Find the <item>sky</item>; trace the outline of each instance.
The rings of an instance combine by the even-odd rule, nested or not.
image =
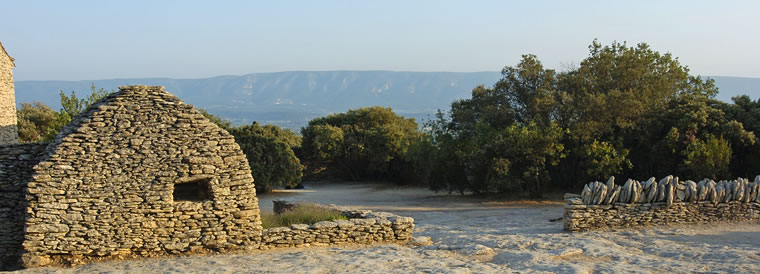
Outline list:
[[[296,70],[382,70],[405,71],[498,71],[505,66],[515,65],[523,54],[536,54],[546,67],[562,70],[576,65],[588,55],[588,47],[595,38],[605,45],[615,41],[634,45],[643,41],[657,51],[672,53],[696,75],[760,77],[760,1],[407,1],[188,1],[79,1],[3,1],[0,19],[0,41],[16,61],[15,80],[86,80],[153,77],[194,78]]]

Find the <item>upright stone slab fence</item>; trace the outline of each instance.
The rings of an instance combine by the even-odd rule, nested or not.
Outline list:
[[[593,182],[585,185],[583,192],[579,195],[574,194],[566,195],[567,204],[565,208],[564,221],[564,229],[573,232],[601,229],[631,227],[652,225],[691,224],[721,222],[740,222],[760,219],[760,175],[751,182],[747,179],[741,178],[729,181],[715,181],[707,179],[696,182],[690,180],[680,181],[678,177],[668,176],[658,181],[653,177],[643,182],[630,179],[622,185],[616,185],[614,176],[605,183]]]

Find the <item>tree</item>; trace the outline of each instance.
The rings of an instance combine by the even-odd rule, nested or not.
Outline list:
[[[465,170],[464,162],[461,158],[463,155],[459,152],[464,150],[457,147],[460,143],[455,141],[455,133],[452,129],[451,122],[447,118],[443,112],[439,110],[436,115],[435,119],[425,122],[423,128],[423,133],[413,140],[405,156],[405,160],[410,164],[420,183],[427,185],[430,189],[435,191],[444,190],[450,193],[456,191],[462,194],[471,187],[467,178],[467,174]]]
[[[586,174],[591,178],[608,178],[612,176],[620,174],[624,169],[628,169],[632,167],[632,163],[627,158],[629,151],[626,149],[617,149],[610,143],[603,141],[594,140],[593,143],[585,144],[582,149],[583,153],[580,158],[584,159],[584,163]]]
[[[568,188],[580,186],[591,180],[601,180],[613,175],[633,177],[665,176],[669,174],[716,177],[740,174],[745,175],[760,168],[760,147],[756,133],[760,128],[760,100],[756,103],[745,97],[737,97],[733,105],[722,103],[712,98],[719,92],[713,80],[689,75],[689,69],[669,53],[661,54],[643,43],[632,47],[616,42],[606,46],[594,41],[589,47],[589,56],[576,67],[560,73],[544,68],[535,55],[525,55],[517,65],[505,67],[501,78],[493,87],[477,86],[472,91],[471,97],[453,102],[448,117],[439,113],[436,119],[425,124],[425,135],[410,148],[409,159],[431,188],[455,190],[467,189],[477,192],[522,190],[538,197],[548,184]],[[435,175],[463,171],[465,180],[442,180]]]
[[[230,121],[202,109],[198,109],[200,113],[209,120],[235,137],[236,142],[246,156],[254,178],[256,190],[261,193],[270,191],[276,187],[283,187],[292,188],[297,186],[302,180],[304,167],[294,151],[300,149],[301,138],[295,132],[272,125],[261,125],[254,121],[251,125],[234,127]]]
[[[732,152],[730,145],[725,139],[716,137],[711,135],[704,140],[697,139],[690,143],[687,147],[684,154],[685,158],[683,162],[684,171],[685,175],[690,175],[694,178],[725,178],[729,175],[728,170]]]
[[[422,154],[425,150],[434,155],[428,158],[417,157],[417,159],[436,161],[432,166],[445,166],[451,171],[463,171],[464,176],[455,176],[459,181],[446,180],[444,185],[431,185],[432,188],[441,188],[456,189],[462,192],[467,189],[477,192],[504,191],[515,190],[527,192],[536,197],[540,196],[544,185],[550,178],[547,167],[556,165],[563,156],[563,146],[560,141],[565,131],[556,124],[558,90],[556,88],[556,74],[553,70],[545,69],[535,55],[523,55],[521,62],[516,67],[505,67],[502,71],[502,78],[491,88],[480,86],[473,89],[471,98],[455,101],[452,105],[450,121],[446,121],[439,112],[438,120],[429,124],[431,139],[422,141],[417,147],[415,154]],[[415,163],[416,167],[426,167],[424,163]]]
[[[632,132],[627,141],[636,152],[632,154],[633,162],[639,164],[633,171],[641,177],[652,176],[665,176],[669,174],[682,174],[686,176],[708,177],[718,179],[723,176],[730,175],[724,168],[720,157],[733,157],[733,151],[746,151],[755,145],[755,134],[745,130],[741,123],[728,117],[721,109],[722,103],[713,99],[697,96],[679,96],[671,101],[662,109],[651,116],[640,128],[637,132]],[[716,158],[712,164],[706,163],[704,157],[709,154]],[[729,167],[730,160],[724,164]]]
[[[746,95],[732,97],[734,104],[717,103],[713,106],[724,112],[727,120],[735,120],[731,122],[733,130],[729,132],[733,136],[740,136],[744,138],[735,137],[727,139],[733,148],[730,170],[733,176],[750,177],[756,176],[760,167],[760,99],[753,101]],[[742,129],[754,135],[754,141],[746,142],[751,137],[741,134]],[[739,128],[740,124],[742,128]]]
[[[80,113],[99,100],[114,92],[113,91],[109,91],[102,88],[97,89],[93,83],[91,86],[91,94],[87,97],[81,99],[76,97],[76,92],[72,91],[70,96],[63,91],[60,91],[61,109],[58,113],[57,117],[51,128],[47,133],[44,139],[51,140],[62,130],[65,125],[72,121],[73,117]]]
[[[367,107],[313,119],[309,122],[308,126],[302,129],[303,141],[303,155],[311,167],[324,166],[334,175],[351,180],[382,179],[401,181],[399,175],[404,173],[405,164],[401,164],[411,143],[419,134],[416,121],[396,115],[390,108],[376,107]]]
[[[22,103],[22,107],[17,112],[19,141],[22,143],[33,142],[50,141],[45,137],[50,136],[47,132],[55,131],[52,127],[57,118],[58,113],[40,102],[35,102],[32,104],[26,103]]]
[[[280,186],[293,188],[300,183],[303,175],[303,167],[291,148],[288,137],[292,138],[286,131],[274,126],[269,125],[262,127],[256,122],[251,123],[253,124],[237,127],[231,127],[228,131],[234,136],[236,141],[247,158],[254,178],[257,191],[262,192],[269,192],[272,188]]]
[[[517,190],[529,193],[531,197],[541,197],[544,186],[550,179],[547,167],[556,165],[564,156],[563,151],[564,147],[559,141],[564,131],[553,123],[543,127],[532,121],[525,125],[515,123],[503,129],[496,129],[481,123],[475,140],[476,146],[468,155],[468,177],[474,179],[471,183],[473,191],[480,192]]]
[[[59,112],[54,111],[42,103],[36,102],[33,104],[23,103],[21,109],[17,110],[19,138],[19,142],[36,142],[53,140],[66,124],[70,123],[72,118],[102,98],[113,92],[102,88],[98,89],[93,84],[91,87],[91,94],[86,98],[81,99],[77,98],[75,90],[69,95],[60,90],[60,97],[62,108]]]

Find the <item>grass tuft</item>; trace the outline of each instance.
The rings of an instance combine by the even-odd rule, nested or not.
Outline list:
[[[292,209],[281,214],[267,213],[262,214],[261,217],[262,225],[264,229],[278,227],[286,227],[295,224],[313,224],[322,221],[329,221],[339,219],[347,220],[347,217],[343,216],[339,210],[325,208],[317,205],[299,204]]]

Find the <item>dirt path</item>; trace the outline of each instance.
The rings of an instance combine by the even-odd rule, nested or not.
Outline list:
[[[555,202],[492,201],[430,192],[422,188],[406,187],[401,188],[377,184],[307,184],[307,190],[294,192],[283,192],[260,196],[261,211],[270,211],[273,199],[304,200],[366,209],[388,211],[415,218],[416,228],[415,235],[432,237],[433,245],[420,247],[385,245],[367,247],[287,249],[231,255],[199,256],[99,263],[71,269],[42,268],[25,271],[30,272],[82,273],[119,272],[141,273],[145,272],[298,273],[493,273],[516,272],[599,273],[703,272],[760,273],[760,224],[731,224],[657,228],[603,232],[567,233],[562,231],[562,223],[549,221],[562,216],[562,205]]]

